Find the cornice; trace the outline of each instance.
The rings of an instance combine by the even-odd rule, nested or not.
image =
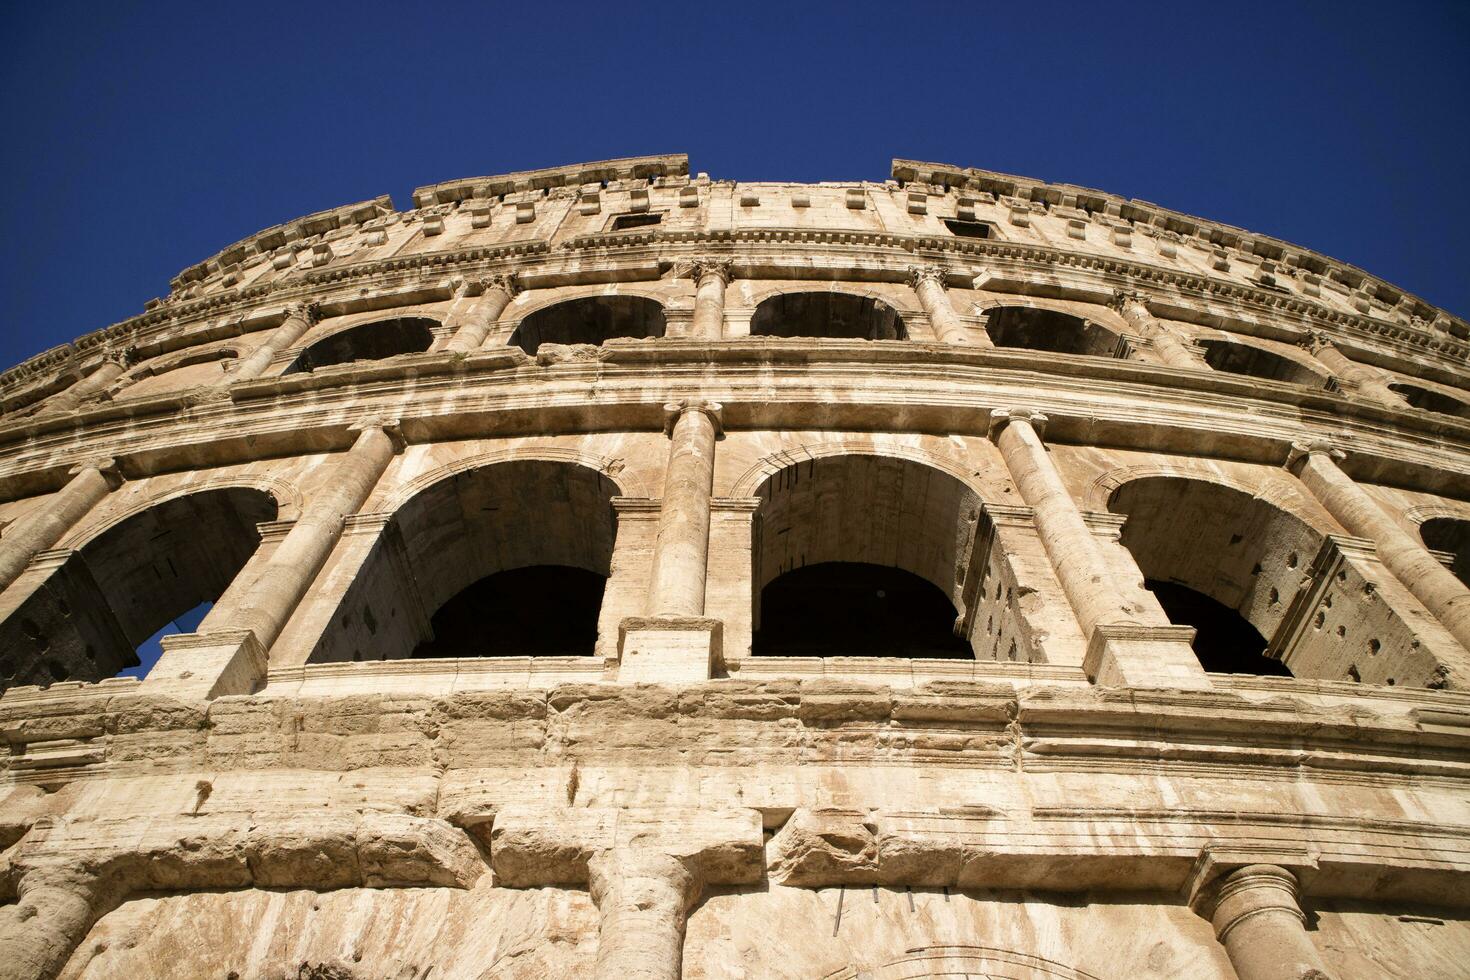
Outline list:
[[[895,181],[937,184],[957,190],[1000,197],[1012,197],[1049,208],[1078,208],[1086,215],[1198,237],[1218,246],[1230,247],[1330,277],[1350,287],[1364,289],[1372,285],[1372,295],[1391,304],[1408,299],[1422,315],[1447,312],[1355,266],[1282,239],[1167,208],[1155,204],[1073,184],[1055,184],[1021,176],[938,163],[927,163],[897,158],[892,161],[891,174]]]
[[[240,287],[197,299],[158,304],[142,314],[48,351],[0,374],[0,395],[12,394],[34,379],[102,349],[150,344],[169,331],[206,317],[241,316],[265,303],[318,299],[321,289],[376,280],[383,286],[407,284],[418,277],[510,270],[488,268],[512,259],[553,259],[560,254],[624,255],[654,248],[682,248],[732,262],[736,269],[753,257],[737,253],[737,248],[771,244],[829,248],[841,255],[857,250],[893,253],[893,281],[905,281],[914,256],[938,262],[951,255],[1088,271],[1106,278],[1105,288],[1170,287],[1185,298],[1222,299],[1245,307],[1251,312],[1286,314],[1311,321],[1302,330],[1327,324],[1373,342],[1470,365],[1470,345],[1446,334],[1360,314],[1350,314],[1298,296],[1288,296],[1215,278],[1097,254],[988,239],[955,239],[876,232],[791,228],[751,228],[710,232],[653,230],[641,233],[596,234],[575,237],[555,247],[540,239],[392,257],[310,271],[281,282]],[[694,258],[681,253],[660,256],[660,262]]]
[[[429,354],[242,383],[225,395],[205,390],[101,406],[71,417],[28,420],[1,430],[0,478],[12,498],[46,492],[62,482],[65,468],[86,457],[118,455],[130,476],[185,465],[210,445],[212,456],[249,458],[346,448],[350,424],[376,412],[396,414],[410,443],[616,427],[658,430],[664,423],[663,405],[695,392],[724,404],[730,430],[800,426],[818,404],[840,428],[883,431],[901,406],[906,430],[983,436],[990,409],[1021,403],[1048,414],[1050,441],[1200,454],[1279,467],[1292,442],[1329,438],[1352,446],[1352,474],[1367,481],[1451,494],[1470,477],[1470,424],[1448,420],[1432,428],[1406,425],[1406,412],[1283,384],[1217,383],[1211,374],[1181,375],[1140,363],[894,342],[819,343],[759,339],[716,344],[676,340],[618,342],[596,363],[536,367],[517,351],[499,350],[469,355]]]

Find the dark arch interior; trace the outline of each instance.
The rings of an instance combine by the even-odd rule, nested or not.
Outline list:
[[[285,373],[309,372],[326,366],[368,360],[379,360],[403,354],[426,352],[433,343],[432,328],[439,326],[436,320],[420,317],[402,317],[360,325],[323,339],[305,349]]]
[[[1119,338],[1109,330],[1073,315],[1051,310],[1026,307],[1000,307],[987,312],[986,330],[996,347],[1017,348],[1058,353],[1103,356],[1114,356]]]
[[[798,337],[836,339],[903,340],[907,335],[903,320],[892,307],[874,298],[828,291],[777,294],[763,301],[753,315],[750,328],[751,335],[793,338]]]
[[[1284,676],[1292,676],[1282,661],[1264,656],[1267,641],[1250,623],[1235,610],[1202,593],[1181,584],[1147,579],[1144,585],[1152,591],[1172,623],[1193,626],[1197,631],[1192,647],[1205,670],[1210,672]]]
[[[589,653],[587,623],[595,642],[602,586],[610,571],[616,520],[611,501],[619,489],[602,472],[574,463],[517,459],[450,475],[419,492],[399,508],[354,575],[329,627],[322,630],[309,662],[359,661],[425,657],[547,654],[556,650]]]
[[[1464,418],[1470,418],[1470,403],[1440,392],[1404,383],[1389,384],[1390,389],[1400,395],[1412,406],[1422,410]]]
[[[1321,544],[1321,536],[1294,516],[1241,490],[1208,481],[1162,476],[1132,480],[1116,490],[1108,504],[1110,511],[1128,516],[1120,541],[1132,555],[1171,622],[1197,627],[1195,647],[1203,662],[1228,662],[1227,651],[1246,649],[1258,655],[1270,639],[1286,619],[1290,603]],[[1237,672],[1279,673],[1275,659],[1268,663],[1254,662],[1259,671],[1222,667]]]
[[[1463,583],[1470,587],[1470,521],[1452,518],[1435,518],[1425,521],[1420,528],[1421,538],[1428,547],[1435,550],[1450,552],[1454,557],[1451,568],[1456,577]]]
[[[1288,358],[1270,351],[1252,346],[1219,339],[1203,340],[1206,363],[1215,370],[1266,379],[1300,384],[1321,388],[1324,380],[1307,368]]]
[[[495,573],[477,581],[446,602],[430,619],[433,638],[420,644],[411,655],[416,658],[490,656],[591,656],[594,652],[605,577],[585,569],[555,565],[538,565]]]
[[[954,635],[956,608],[940,589],[917,575],[898,568],[858,562],[826,562],[791,571],[774,579],[761,592],[761,625],[754,635],[752,650],[755,655],[780,656],[849,656],[939,658],[967,658],[972,655],[968,643]]]
[[[665,317],[662,305],[652,299],[628,296],[598,296],[566,301],[534,312],[522,320],[510,339],[510,344],[534,355],[542,344],[551,343],[564,345],[581,344],[600,345],[612,338],[659,338],[665,335]]]
[[[97,681],[138,665],[137,648],[170,623],[219,598],[251,557],[260,541],[256,525],[276,518],[276,503],[266,492],[245,488],[228,488],[197,493],[166,501],[107,530],[70,556],[0,627],[0,681],[3,685],[46,683],[59,679]]]

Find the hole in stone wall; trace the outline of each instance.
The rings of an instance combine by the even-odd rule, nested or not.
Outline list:
[[[360,325],[322,339],[305,349],[285,373],[310,372],[326,366],[361,361],[379,360],[403,354],[426,352],[433,343],[432,328],[439,326],[436,320],[420,317],[403,317]]]
[[[757,307],[752,317],[750,335],[796,338],[891,340],[908,338],[903,320],[891,306],[874,298],[836,292],[815,291],[779,294],[768,298]]]
[[[663,307],[656,301],[640,297],[618,296],[599,296],[570,300],[533,312],[520,322],[509,342],[534,355],[542,344],[549,343],[567,345],[578,344],[600,345],[610,338],[657,338],[665,335],[665,318]]]
[[[947,596],[928,581],[902,569],[857,562],[827,562],[801,568],[777,577],[761,591],[761,626],[754,637],[753,652],[757,655],[786,656],[837,656],[970,658],[970,645],[952,633],[957,612]]]
[[[987,311],[986,331],[996,346],[1068,354],[1114,357],[1119,337],[1109,330],[1074,315],[1052,310],[1027,307],[998,307]]]
[[[411,655],[416,658],[494,656],[592,656],[597,638],[598,617],[606,578],[578,567],[541,565],[500,572],[481,579],[446,602],[430,619],[434,638],[419,645]]]
[[[1152,591],[1172,623],[1191,626],[1197,630],[1193,645],[1194,652],[1206,670],[1211,672],[1283,676],[1291,676],[1290,671],[1279,661],[1264,656],[1266,639],[1239,613],[1206,595],[1176,583],[1147,580],[1144,585]]]

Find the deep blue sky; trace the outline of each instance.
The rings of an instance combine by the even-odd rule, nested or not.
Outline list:
[[[0,367],[141,311],[178,270],[263,227],[324,208],[389,192],[403,208],[413,187],[442,180],[627,155],[681,151],[717,179],[886,179],[890,157],[905,156],[1084,184],[1280,236],[1356,264],[1463,316],[1470,312],[1465,242],[1470,226],[1470,3],[1169,3],[723,4],[276,4],[66,3],[6,3],[0,11],[0,96],[4,109]]]

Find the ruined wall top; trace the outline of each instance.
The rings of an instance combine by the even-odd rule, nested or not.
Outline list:
[[[176,349],[280,305],[350,284],[481,271],[486,264],[514,259],[625,255],[642,250],[758,244],[766,250],[839,248],[968,262],[981,289],[986,269],[1010,276],[1018,265],[1040,273],[1087,271],[1123,284],[1202,292],[1259,310],[1275,311],[1311,328],[1350,330],[1357,339],[1406,348],[1461,369],[1470,361],[1470,324],[1351,265],[1282,240],[1076,185],[1051,183],[973,168],[895,159],[889,180],[814,183],[722,181],[691,172],[683,153],[619,159],[445,182],[416,188],[410,209],[398,211],[387,195],[310,214],[251,235],[174,276],[167,296],[147,302],[143,313],[38,355],[0,374],[0,400],[32,386],[40,379],[131,348]],[[619,225],[616,218],[661,211],[662,222]]]

